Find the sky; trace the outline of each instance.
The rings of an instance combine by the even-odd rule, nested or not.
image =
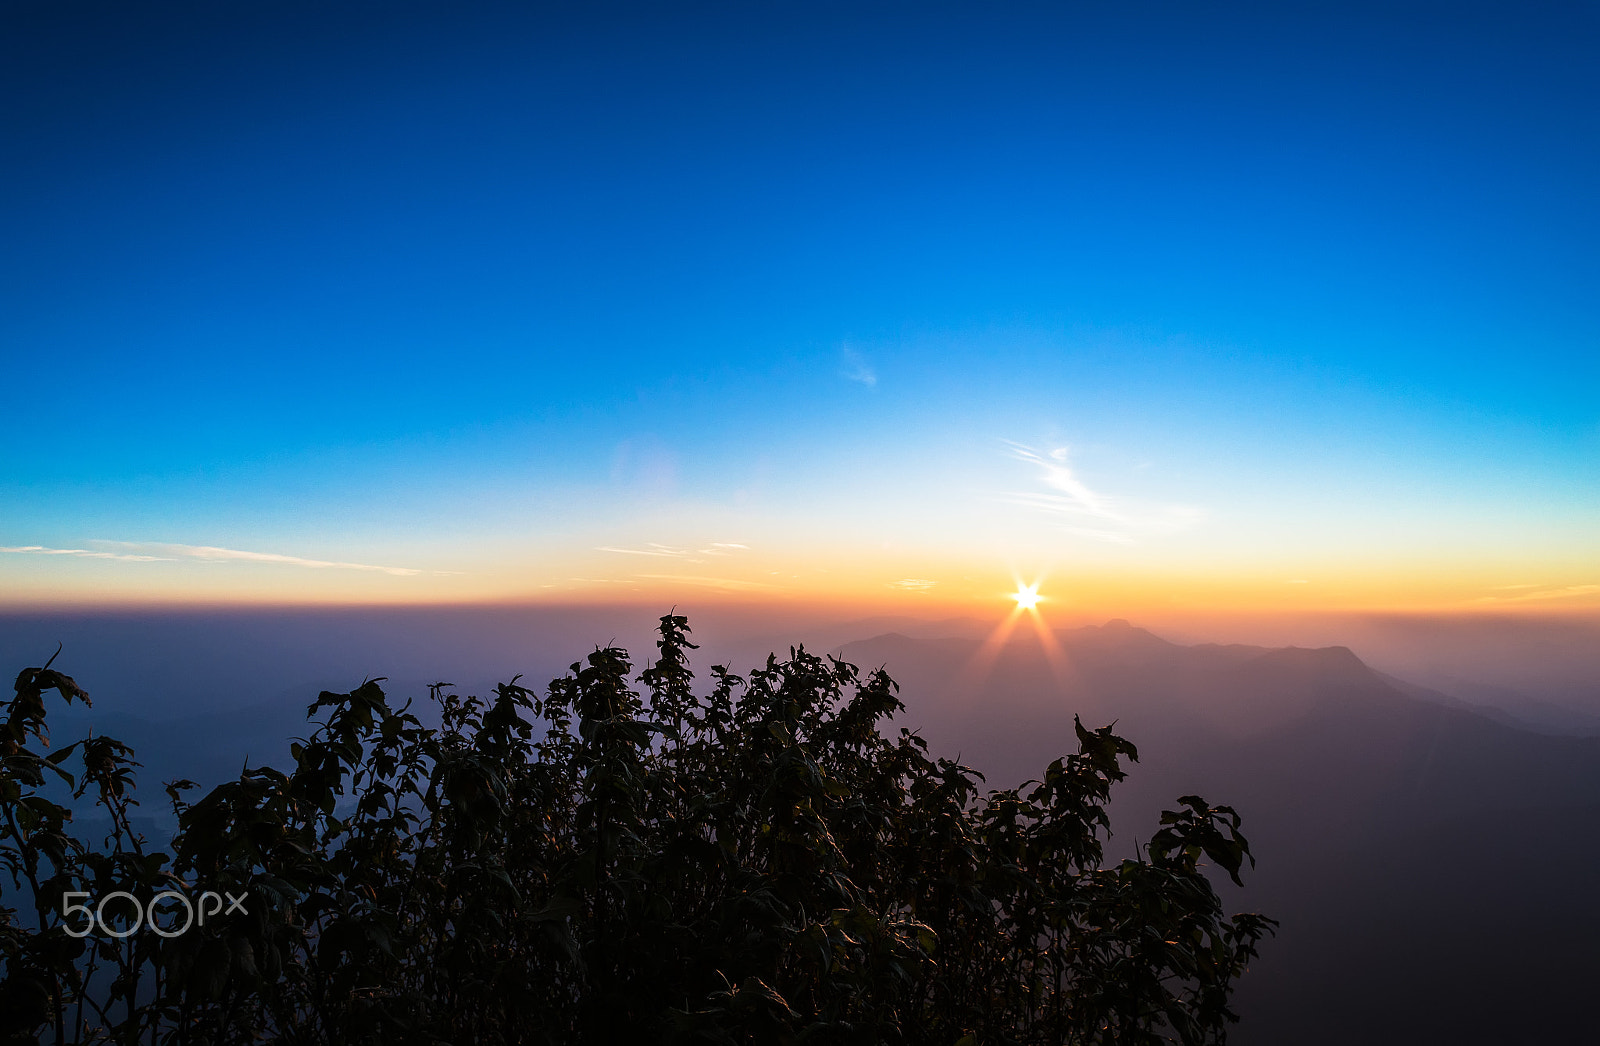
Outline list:
[[[913,612],[990,606],[1027,581],[1061,612],[1136,614],[1142,609],[1519,611],[1600,610],[1600,62],[1600,5],[1572,4],[569,4],[3,1],[0,12],[0,358],[8,394],[0,461],[0,606],[737,600],[818,602]]]

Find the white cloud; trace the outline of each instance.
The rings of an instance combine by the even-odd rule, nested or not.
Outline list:
[[[59,549],[40,546],[0,546],[0,552],[6,553],[63,556],[141,562],[168,562],[175,561],[170,557],[136,554],[126,554],[80,549]]]
[[[315,569],[333,569],[377,572],[395,576],[415,576],[429,572],[419,569],[337,561],[327,561],[275,553],[251,551],[209,546],[147,542],[97,541],[90,543],[133,549],[143,549],[162,554],[151,556],[113,556],[109,558],[134,558],[171,561],[189,559],[211,562],[236,561],[268,563]]]
[[[647,548],[628,548],[608,546],[595,547],[597,551],[634,555],[666,557],[681,557],[690,555],[690,550],[674,548],[652,542],[647,544]]]
[[[699,563],[704,562],[703,556],[724,556],[749,549],[747,545],[727,542],[711,542],[707,547],[694,549],[680,548],[649,541],[643,548],[633,548],[613,546],[599,546],[594,550],[612,553],[680,559],[688,563]]]
[[[1033,465],[1040,470],[1044,484],[1058,493],[1051,494],[1033,494],[1032,498],[1037,506],[1065,512],[1092,515],[1114,520],[1122,518],[1111,510],[1106,499],[1086,486],[1075,474],[1067,463],[1068,447],[1055,448],[1046,454],[1027,446],[1008,441],[1014,458]]]
[[[875,388],[878,380],[874,369],[866,359],[848,346],[843,346],[840,351],[843,362],[842,375],[848,380],[862,384],[870,388]]]
[[[1092,488],[1079,477],[1069,463],[1069,448],[1059,447],[1046,451],[1007,440],[1011,458],[1033,466],[1045,489],[1008,493],[1005,500],[1061,519],[1060,528],[1067,533],[1116,544],[1134,544],[1138,536],[1171,533],[1189,528],[1205,518],[1204,510],[1191,506],[1172,504],[1149,504],[1108,494]]]
[[[1063,525],[1059,528],[1064,532],[1073,535],[1113,544],[1126,545],[1136,544],[1135,538],[1122,531],[1111,529]]]
[[[1522,595],[1503,597],[1482,597],[1478,602],[1518,602],[1563,599],[1600,594],[1600,584],[1574,585],[1528,593]],[[1521,586],[1501,586],[1506,589]]]
[[[913,578],[906,578],[890,582],[888,586],[908,591],[927,591],[938,583],[933,580]]]
[[[634,578],[653,580],[666,580],[722,590],[737,591],[765,590],[772,588],[769,584],[744,580],[691,575],[647,574],[634,574]]]

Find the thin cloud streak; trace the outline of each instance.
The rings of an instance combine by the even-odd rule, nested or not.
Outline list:
[[[633,578],[653,580],[666,580],[722,590],[739,591],[771,590],[774,586],[765,583],[734,579],[700,576],[663,574],[633,574]]]
[[[841,353],[844,364],[843,376],[848,380],[861,384],[869,388],[875,388],[878,380],[875,371],[865,358],[847,346],[842,348]]]
[[[1491,602],[1509,603],[1565,599],[1600,594],[1600,584],[1583,584],[1551,589],[1514,596],[1485,596],[1476,601],[1480,603]],[[1500,586],[1501,589],[1517,588],[1526,586]]]
[[[127,548],[146,548],[166,555],[144,557],[153,560],[174,561],[178,559],[191,559],[209,562],[236,561],[278,564],[313,569],[334,569],[384,573],[393,576],[418,576],[429,572],[421,569],[337,561],[325,561],[275,553],[233,549],[219,547],[147,542],[96,541],[91,543]],[[442,574],[451,572],[433,572]]]
[[[1068,448],[1062,447],[1045,452],[1027,445],[1005,440],[1013,459],[1027,463],[1038,470],[1047,491],[1009,492],[1004,500],[1045,514],[1081,522],[1063,523],[1060,528],[1068,534],[1116,544],[1135,544],[1139,535],[1173,533],[1188,528],[1204,518],[1203,510],[1190,506],[1178,505],[1144,506],[1094,490],[1079,478],[1068,463]]]
[[[4,553],[61,556],[140,562],[171,562],[175,560],[169,557],[135,554],[123,554],[82,549],[59,549],[40,546],[0,546],[0,552]]]
[[[722,542],[711,542],[708,547],[695,549],[678,548],[654,542],[648,542],[644,548],[632,548],[612,546],[597,546],[594,550],[611,553],[679,559],[688,563],[704,563],[703,556],[725,556],[736,552],[748,550],[749,546],[740,543]]]
[[[1132,545],[1137,543],[1133,537],[1123,532],[1108,529],[1087,527],[1064,526],[1060,529],[1066,533],[1112,544],[1127,545]]]
[[[1041,506],[1050,505],[1061,511],[1075,511],[1108,519],[1121,521],[1122,517],[1110,509],[1106,499],[1086,486],[1074,473],[1067,463],[1068,448],[1063,447],[1054,449],[1045,454],[1025,445],[1008,441],[1013,457],[1033,465],[1042,471],[1045,484],[1060,493],[1032,495]]]

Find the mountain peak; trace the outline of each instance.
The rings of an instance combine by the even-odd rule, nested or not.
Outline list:
[[[1291,664],[1313,667],[1324,670],[1358,670],[1368,674],[1372,670],[1348,647],[1340,645],[1314,648],[1291,646],[1267,650],[1265,657]]]
[[[1058,639],[1074,646],[1101,650],[1148,653],[1174,647],[1171,643],[1143,628],[1132,624],[1127,619],[1111,619],[1101,626],[1089,625],[1054,632]]]

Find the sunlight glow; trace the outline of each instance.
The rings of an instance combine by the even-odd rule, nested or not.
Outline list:
[[[1017,591],[1011,597],[1017,602],[1019,610],[1034,610],[1042,597],[1038,593],[1039,582],[1036,582],[1032,585],[1024,585],[1019,582]]]

